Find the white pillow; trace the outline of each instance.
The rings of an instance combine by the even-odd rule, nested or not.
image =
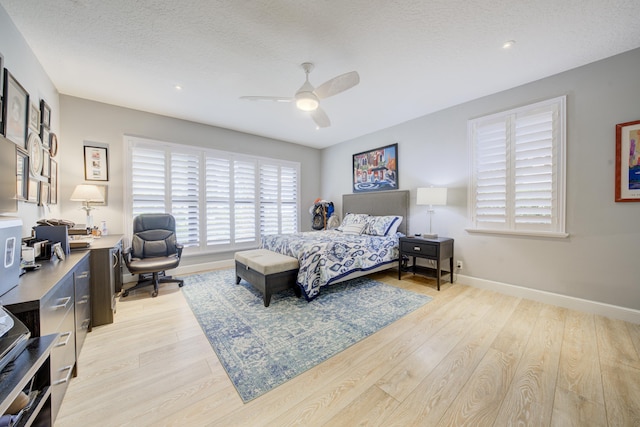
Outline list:
[[[402,221],[403,217],[401,216],[370,216],[367,220],[367,227],[365,230],[365,234],[376,236],[387,236],[394,235],[397,231],[398,227]]]
[[[355,224],[366,224],[369,216],[368,214],[363,214],[347,213],[343,219],[343,220],[338,230],[343,232],[343,228],[348,225]]]
[[[353,224],[344,225],[341,227],[341,231],[346,234],[350,234],[361,235],[364,230],[366,226],[365,222],[361,224]]]

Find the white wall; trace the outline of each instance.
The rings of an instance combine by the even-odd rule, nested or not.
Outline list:
[[[529,84],[463,104],[325,149],[322,154],[323,196],[340,203],[342,193],[351,193],[351,156],[355,153],[398,142],[399,188],[410,190],[412,194],[410,232],[424,232],[428,227],[426,207],[415,205],[416,187],[432,185],[449,187],[449,204],[444,207],[438,207],[434,219],[434,232],[455,238],[455,258],[464,261],[463,275],[640,310],[640,203],[614,203],[615,144],[615,124],[640,119],[640,84],[638,78],[640,67],[640,48],[623,54]],[[558,96],[567,94],[567,159],[567,239],[556,239],[470,234],[466,232],[469,153],[466,128],[468,119]]]
[[[37,59],[30,49],[26,42],[2,7],[0,7],[0,52],[4,57],[5,66],[30,95],[30,100],[38,104],[43,98],[51,108],[52,112],[51,119],[51,131],[58,134],[59,128],[60,111],[57,91],[53,84]],[[18,202],[18,215],[23,221],[23,236],[30,236],[31,228],[38,219],[45,217],[56,217],[59,211],[57,206],[51,206],[51,211],[46,211],[44,207],[40,207],[34,204]]]
[[[301,229],[310,230],[309,207],[320,194],[320,151],[312,148],[173,118],[115,106],[69,96],[60,95],[60,103],[62,111],[60,148],[63,178],[60,185],[61,215],[78,223],[85,223],[85,214],[79,202],[73,202],[68,199],[76,185],[84,182],[83,155],[84,140],[108,146],[109,168],[109,182],[95,182],[108,185],[108,204],[93,211],[94,225],[105,219],[110,233],[127,234],[131,232],[124,229],[123,200],[124,171],[123,164],[125,150],[123,136],[127,134],[158,140],[200,146],[233,152],[293,161],[301,163]],[[191,257],[185,264],[232,258],[228,252],[201,257]]]

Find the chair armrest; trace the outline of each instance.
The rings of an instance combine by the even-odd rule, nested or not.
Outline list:
[[[176,249],[178,257],[179,258],[181,258],[182,251],[184,247],[182,244],[176,243]]]
[[[128,268],[130,264],[131,258],[132,247],[127,247],[122,253],[122,257],[127,267]]]

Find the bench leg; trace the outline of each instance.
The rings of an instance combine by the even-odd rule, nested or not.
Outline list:
[[[264,294],[263,295],[263,302],[265,307],[269,307],[270,303],[271,296],[271,292],[269,290],[265,290]]]
[[[296,284],[293,285],[294,291],[294,293],[297,298],[300,298],[302,294],[300,287]]]
[[[236,276],[236,285],[240,283],[241,279],[241,278],[240,276]]]

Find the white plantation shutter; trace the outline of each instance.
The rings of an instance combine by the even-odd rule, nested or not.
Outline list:
[[[230,159],[212,157],[206,156],[206,213],[207,223],[206,227],[207,245],[212,245],[229,244],[231,240],[231,163]]]
[[[280,194],[281,212],[280,216],[281,220],[281,234],[287,234],[296,233],[298,230],[298,172],[297,168],[283,166],[280,168],[281,180]]]
[[[252,161],[234,161],[234,168],[234,234],[236,242],[247,242],[257,240],[256,231],[256,162]]]
[[[275,165],[266,165],[262,164],[260,168],[260,229],[261,235],[285,234],[294,233],[298,231],[297,192],[297,168]]]
[[[200,164],[200,160],[198,155],[179,153],[172,153],[170,173],[171,179],[171,212],[176,221],[176,236],[178,241],[186,247],[199,246],[200,211],[199,204],[200,178],[199,168]]]
[[[565,175],[565,96],[525,107],[469,121],[469,134],[471,153],[470,215],[472,222],[471,231],[488,231],[530,234],[564,235]]]
[[[176,218],[177,238],[187,252],[224,251],[257,246],[263,224],[270,230],[286,233],[297,232],[299,211],[298,188],[299,164],[183,145],[156,141],[127,136],[129,152],[125,159],[127,194],[125,200],[127,211],[127,225],[131,227],[133,217],[145,213],[170,213]]]

